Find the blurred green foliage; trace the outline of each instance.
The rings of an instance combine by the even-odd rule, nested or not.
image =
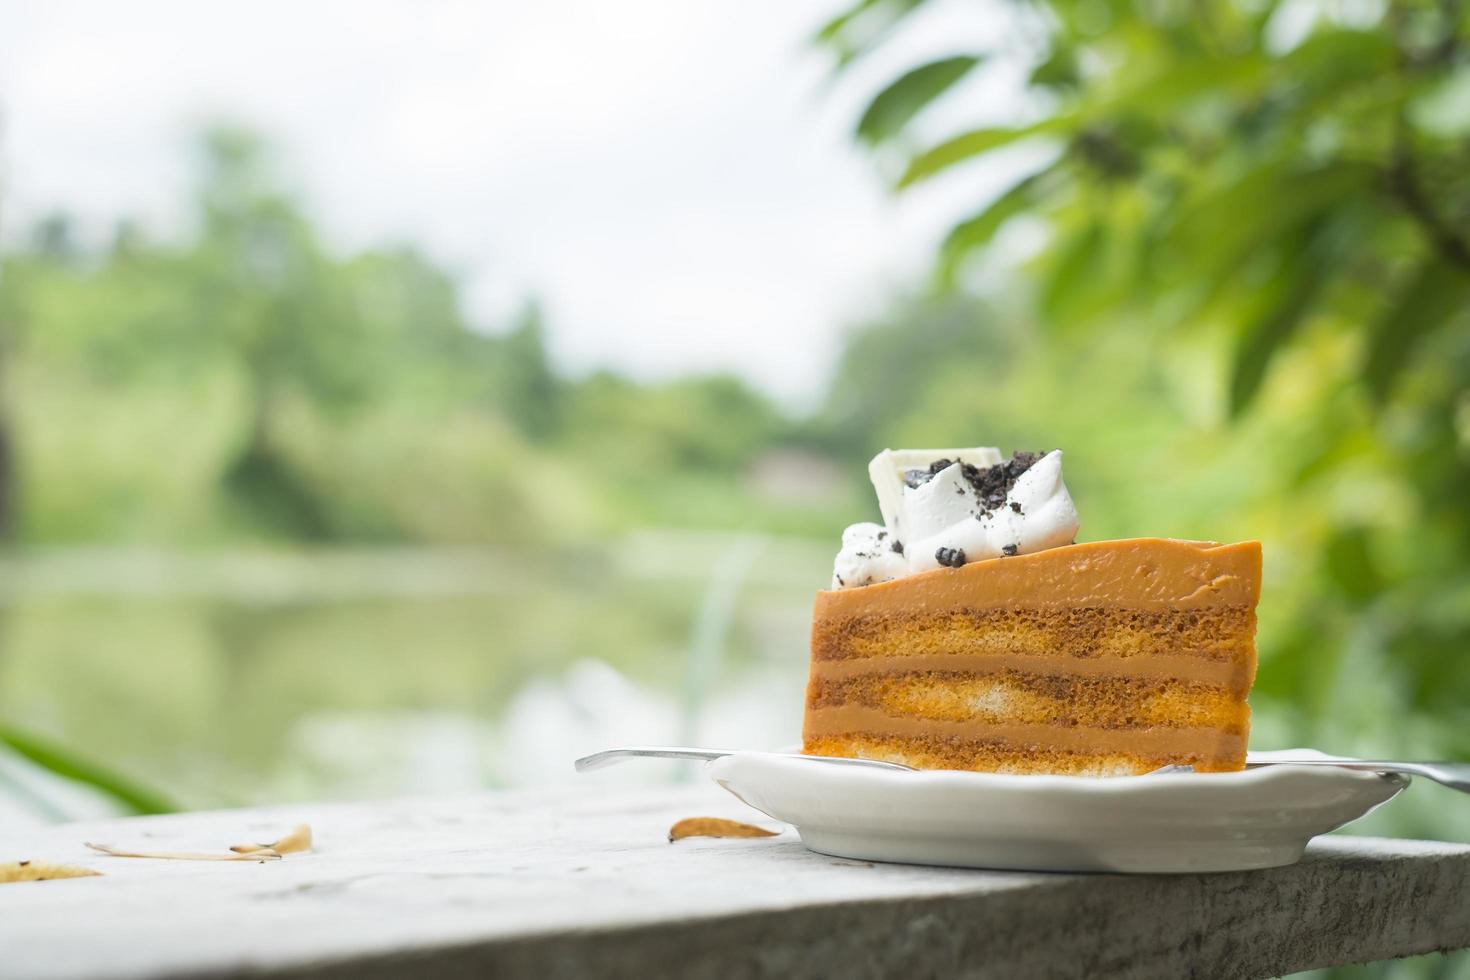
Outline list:
[[[300,206],[282,190],[265,145],[247,132],[217,127],[203,139],[194,235],[182,243],[149,243],[134,225],[123,226],[109,248],[88,251],[77,245],[64,215],[36,227],[30,248],[11,251],[0,270],[0,309],[8,454],[0,454],[0,525],[18,543],[123,542],[194,545],[249,538],[267,541],[393,541],[563,544],[590,533],[648,522],[720,526],[761,521],[761,497],[740,494],[740,474],[794,427],[766,399],[732,376],[715,376],[641,385],[607,372],[580,379],[559,378],[548,361],[541,316],[533,304],[515,321],[489,333],[470,329],[451,278],[411,248],[338,256],[326,251]],[[781,506],[775,524],[811,528],[816,510],[793,515]]]

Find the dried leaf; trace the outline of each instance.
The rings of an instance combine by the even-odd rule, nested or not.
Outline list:
[[[310,851],[313,845],[312,831],[308,824],[300,824],[280,839],[270,844],[244,844],[232,846],[229,850],[241,854],[257,854],[263,852],[272,852],[278,855]]]
[[[312,833],[309,825],[301,824],[275,842],[268,844],[244,844],[232,846],[229,853],[220,854],[210,853],[164,851],[135,851],[87,842],[86,846],[102,853],[118,857],[176,860],[221,861],[255,861],[280,860],[284,854],[308,851],[312,848]]]
[[[236,853],[217,854],[211,853],[160,851],[138,851],[122,849],[90,842],[86,842],[87,848],[116,857],[176,860],[215,861],[254,861],[279,860],[283,856],[276,851],[266,848],[246,854]]]
[[[670,842],[690,837],[745,838],[755,838],[776,836],[778,832],[765,829],[757,826],[723,818],[709,817],[694,817],[678,821],[669,830],[668,838]]]
[[[74,878],[93,876],[101,876],[100,872],[85,867],[26,860],[15,862],[0,862],[0,884]]]

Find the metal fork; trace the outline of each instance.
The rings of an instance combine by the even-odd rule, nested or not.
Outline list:
[[[1425,762],[1318,758],[1285,758],[1269,760],[1247,757],[1247,768],[1277,765],[1329,766],[1382,773],[1397,773],[1426,778],[1461,792],[1470,793],[1470,763]]]

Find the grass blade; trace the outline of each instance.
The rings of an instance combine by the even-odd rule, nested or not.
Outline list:
[[[137,814],[152,814],[172,812],[179,808],[164,796],[98,764],[78,756],[70,750],[44,739],[0,722],[0,743],[36,765],[56,775],[92,787]]]

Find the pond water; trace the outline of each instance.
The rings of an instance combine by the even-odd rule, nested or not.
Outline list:
[[[830,573],[830,547],[798,539],[650,531],[578,551],[378,550],[217,553],[63,552],[7,557],[0,566],[0,719],[45,736],[160,789],[188,808],[309,799],[356,798],[550,783],[580,778],[626,781],[678,778],[684,770],[653,764],[577,778],[569,765],[575,755],[616,744],[651,742],[776,747],[798,739],[812,595]]]

